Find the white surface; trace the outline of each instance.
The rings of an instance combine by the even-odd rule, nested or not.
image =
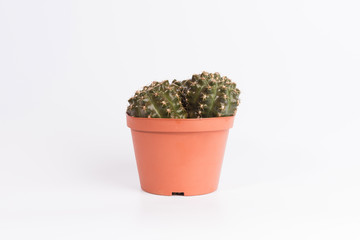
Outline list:
[[[360,136],[359,84],[360,76],[360,58],[359,3],[355,1],[89,1],[2,1],[0,5],[0,239],[225,239],[265,239],[360,239],[360,233]],[[224,74],[236,82],[242,91],[239,111],[229,138],[218,192],[196,197],[165,197],[148,194],[140,190],[130,132],[125,123],[126,100],[138,89],[154,80],[185,79],[204,70]]]

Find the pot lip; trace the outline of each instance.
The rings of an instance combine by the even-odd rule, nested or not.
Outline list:
[[[233,126],[234,116],[203,118],[172,119],[170,118],[148,118],[134,117],[126,114],[127,121],[127,125],[130,129],[134,131],[151,132],[196,132],[213,131],[217,131],[228,130]]]

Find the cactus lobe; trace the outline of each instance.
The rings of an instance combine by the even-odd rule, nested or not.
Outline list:
[[[237,107],[239,104],[239,98],[240,90],[236,88],[236,84],[225,76],[221,77],[219,73],[210,73],[204,72],[200,74],[194,74],[191,79],[183,81],[181,94],[182,92],[184,106],[188,113],[188,118],[197,118],[204,117],[202,118],[214,117],[231,116],[235,115]]]
[[[182,104],[181,99],[179,93],[178,86],[174,84],[169,84],[168,80],[160,82],[155,81],[148,86],[144,86],[142,90],[136,92],[134,96],[128,100],[129,104],[127,111],[128,115],[136,117],[151,118],[186,118],[187,114]]]

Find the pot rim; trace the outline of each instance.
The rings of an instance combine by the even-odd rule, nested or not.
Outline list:
[[[217,131],[229,130],[233,126],[234,116],[221,117],[203,118],[172,119],[170,118],[149,118],[133,117],[127,114],[126,113],[127,122],[127,126],[134,131],[151,132],[194,132]]]

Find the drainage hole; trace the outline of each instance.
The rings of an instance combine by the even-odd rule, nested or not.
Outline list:
[[[172,195],[175,195],[184,196],[184,192],[172,192]]]

